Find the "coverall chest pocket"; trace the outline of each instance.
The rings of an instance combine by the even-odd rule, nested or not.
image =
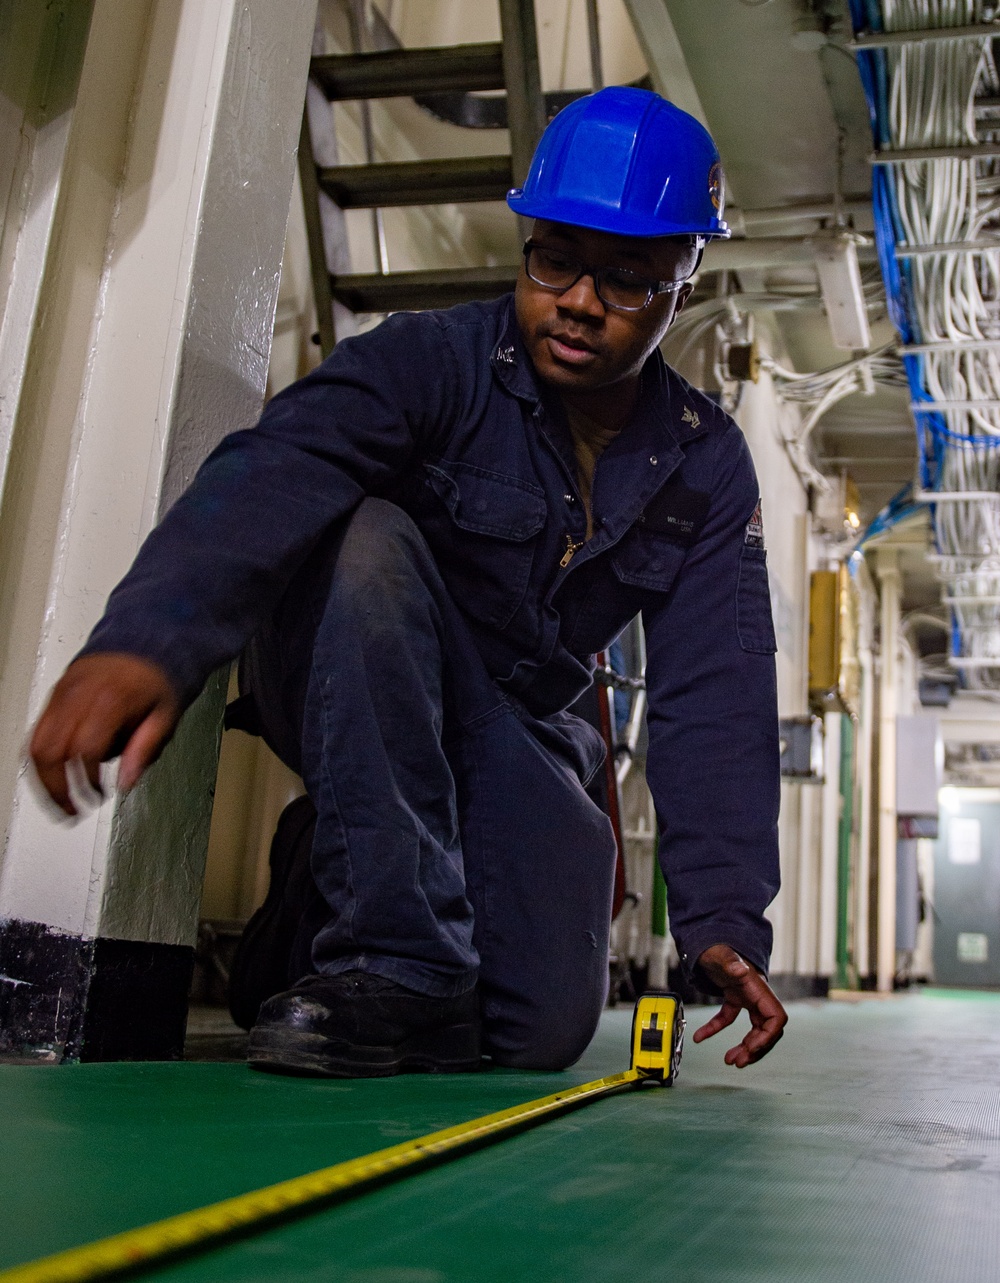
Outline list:
[[[617,578],[624,584],[647,590],[666,592],[670,590],[685,558],[686,549],[668,536],[637,525],[623,539],[612,555],[611,564]]]
[[[502,630],[511,621],[527,592],[538,535],[545,523],[547,511],[543,490],[526,482],[465,463],[443,461],[425,464],[425,481],[439,501],[420,523],[446,583],[460,608],[480,621]]]
[[[740,644],[744,651],[768,654],[774,654],[777,650],[769,590],[765,549],[745,545],[741,550],[737,597],[737,627]]]

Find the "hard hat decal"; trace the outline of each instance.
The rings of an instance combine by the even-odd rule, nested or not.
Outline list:
[[[724,207],[725,199],[725,178],[721,162],[717,162],[711,168],[709,174],[709,197],[716,212],[721,213]]]

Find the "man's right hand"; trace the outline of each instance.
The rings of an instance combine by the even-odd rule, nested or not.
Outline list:
[[[28,750],[41,783],[58,806],[70,817],[77,814],[67,778],[67,763],[80,760],[94,789],[101,793],[100,764],[120,755],[118,786],[123,792],[133,787],[143,772],[159,755],[177,727],[181,711],[175,692],[164,670],[155,664],[127,653],[92,653],[73,662],[56,685],[34,731]]]

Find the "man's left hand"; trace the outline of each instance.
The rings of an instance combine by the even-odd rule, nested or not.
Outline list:
[[[748,1010],[752,1027],[740,1044],[727,1051],[724,1062],[738,1068],[743,1068],[758,1061],[769,1052],[781,1038],[788,1019],[786,1011],[762,975],[729,946],[720,944],[709,948],[700,955],[698,963],[707,976],[722,990],[723,1004],[719,1012],[692,1035],[695,1044],[713,1036],[734,1022],[742,1009]]]

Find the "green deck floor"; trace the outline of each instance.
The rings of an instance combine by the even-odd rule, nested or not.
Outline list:
[[[720,1063],[726,1042],[687,1047],[679,1086],[616,1097],[516,1138],[249,1240],[164,1268],[152,1276],[163,1282],[269,1280],[275,1283],[617,1283],[787,1283],[969,1283],[1000,1279],[1000,995],[933,992],[880,1001],[794,1004],[787,1038],[765,1063],[739,1074]],[[629,1013],[613,1011],[581,1065],[565,1075],[507,1073],[344,1083],[264,1077],[232,1064],[87,1065],[58,1068],[0,1064],[0,1267],[297,1174],[626,1067]]]

